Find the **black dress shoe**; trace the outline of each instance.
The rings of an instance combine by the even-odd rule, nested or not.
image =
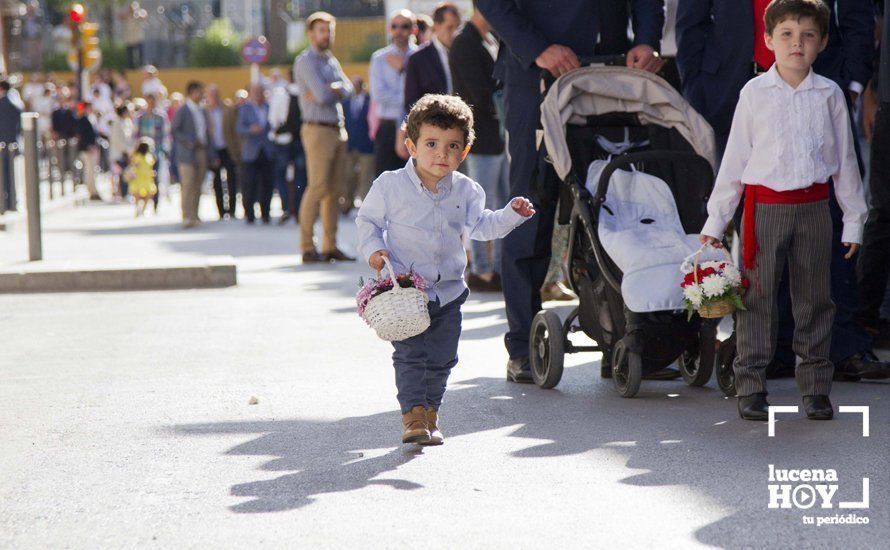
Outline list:
[[[255,223],[255,219],[253,218],[246,218],[245,223],[249,225],[253,225]]]
[[[839,375],[843,380],[851,380],[856,381],[860,379],[886,379],[890,378],[890,363],[881,361],[872,352],[864,352],[856,354],[844,361],[837,364],[834,372]]]
[[[531,371],[529,359],[527,356],[508,359],[506,377],[507,381],[525,384],[529,384],[534,382]]]
[[[328,261],[335,261],[354,262],[356,258],[348,256],[344,253],[338,249],[334,249],[334,251],[323,254],[324,258]]]
[[[291,217],[291,215],[289,212],[285,212],[279,219],[278,223],[279,225],[283,225],[287,223]]]
[[[741,418],[747,420],[760,421],[764,421],[768,420],[768,409],[769,405],[766,399],[767,393],[755,393],[748,396],[738,397],[738,411]]]
[[[265,225],[269,225],[271,223],[271,219],[268,217],[263,217],[262,219],[262,223]]]
[[[327,262],[326,257],[314,250],[303,252],[302,257],[302,264],[315,263],[320,263]]]
[[[803,396],[803,402],[805,411],[808,418],[814,420],[831,420],[833,417],[833,407],[827,395],[815,395],[811,396]]]

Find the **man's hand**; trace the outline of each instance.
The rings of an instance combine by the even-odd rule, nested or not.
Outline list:
[[[342,83],[338,82],[334,82],[329,85],[330,91],[338,98],[343,98],[345,94],[344,93],[343,87]]]
[[[848,260],[852,258],[856,254],[858,250],[860,245],[856,243],[850,243],[844,242],[842,245],[850,250],[845,254],[844,258]]]
[[[723,247],[723,243],[718,239],[714,237],[707,235],[702,234],[699,236],[699,240],[702,245],[708,245],[714,248],[718,249]]]
[[[311,91],[307,89],[304,93],[305,93],[305,98],[307,102],[314,103],[316,102],[316,99],[314,95]]]
[[[658,72],[665,63],[654,50],[651,46],[644,44],[640,44],[628,51],[626,55],[626,67],[639,69],[654,73]]]
[[[398,72],[402,72],[404,68],[405,62],[404,58],[401,54],[391,53],[384,57],[388,65],[393,69]]]
[[[527,198],[523,197],[516,197],[510,203],[513,210],[520,215],[527,218],[533,216],[535,212],[533,205]]]
[[[388,250],[382,249],[375,252],[370,256],[369,261],[369,265],[378,272],[382,270],[385,264],[383,259],[384,257],[389,258]]]
[[[255,135],[260,135],[263,131],[263,126],[257,123],[256,123],[250,126],[250,132]]]
[[[580,67],[580,62],[574,51],[565,46],[554,44],[548,47],[536,58],[535,62],[537,66],[550,72],[554,77],[558,77],[576,68]]]

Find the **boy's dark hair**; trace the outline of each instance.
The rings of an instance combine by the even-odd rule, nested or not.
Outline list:
[[[408,115],[405,127],[408,136],[416,145],[419,138],[421,126],[427,124],[446,130],[454,128],[461,130],[464,136],[465,145],[472,145],[475,139],[475,135],[473,127],[473,115],[469,106],[460,97],[448,95],[427,94],[415,103]]]
[[[192,92],[198,90],[202,90],[204,86],[201,82],[195,81],[190,81],[187,85],[186,95],[191,96]]]
[[[444,22],[446,13],[452,13],[460,22],[461,16],[459,10],[455,5],[449,2],[442,2],[435,7],[432,17],[434,23],[439,24]]]
[[[771,35],[777,25],[786,19],[793,18],[799,21],[802,17],[812,17],[816,22],[822,37],[828,36],[831,12],[824,0],[773,0],[766,9],[764,17],[766,34]]]
[[[9,92],[11,88],[10,84],[7,80],[3,79],[1,80],[0,81],[0,91],[5,92]]]

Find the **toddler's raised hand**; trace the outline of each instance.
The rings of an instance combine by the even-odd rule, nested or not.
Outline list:
[[[519,214],[524,217],[529,217],[535,214],[536,210],[535,212],[533,205],[529,200],[524,197],[515,197],[511,202],[511,206],[515,212]]]
[[[847,253],[843,257],[848,260],[852,258],[857,252],[860,246],[859,244],[855,243],[851,243],[843,242],[843,246],[849,249]]]
[[[378,272],[382,270],[385,264],[384,263],[383,257],[389,258],[388,250],[382,249],[375,252],[370,256],[369,261],[369,265]]]

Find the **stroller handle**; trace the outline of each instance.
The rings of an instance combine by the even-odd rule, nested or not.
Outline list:
[[[601,55],[583,56],[578,59],[582,67],[595,66],[625,66],[627,58],[625,54],[612,54],[610,55]],[[545,96],[556,79],[548,70],[541,70],[542,92]]]

